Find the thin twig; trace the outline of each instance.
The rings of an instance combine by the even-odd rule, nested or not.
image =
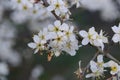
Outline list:
[[[109,53],[106,51],[102,51],[99,47],[98,50],[102,53],[104,53],[102,54],[114,61],[118,63],[119,65],[120,63],[120,61],[115,58]]]
[[[98,50],[102,53],[104,53],[102,54],[114,61],[118,63],[119,65],[120,63],[120,61],[115,58],[109,53],[106,51],[102,51],[99,47]]]
[[[120,61],[115,58],[109,53],[107,53],[106,56],[107,57],[111,59],[119,64],[120,64]]]
[[[82,75],[85,76],[86,71],[90,66],[90,61],[85,68]],[[91,60],[93,60],[98,56],[99,52],[99,50],[98,50]]]

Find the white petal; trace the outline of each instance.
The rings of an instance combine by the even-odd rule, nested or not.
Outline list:
[[[97,60],[99,62],[103,62],[103,55],[98,55]]]
[[[90,73],[92,74],[88,74],[87,73],[86,78],[89,78],[94,76],[94,74]]]
[[[39,50],[39,48],[37,48],[34,52],[35,55]]]
[[[119,30],[117,26],[113,26],[112,29],[114,32],[115,33],[119,33]]]
[[[68,52],[71,56],[75,56],[76,52],[77,51],[73,50]]]
[[[102,40],[104,43],[108,43],[108,38],[106,37],[102,37]]]
[[[88,35],[88,33],[86,31],[82,30],[79,32],[80,36],[85,37],[89,36]]]
[[[77,1],[76,8],[80,7],[80,3],[78,2]]]
[[[28,43],[28,46],[33,49],[35,49],[37,45],[34,43]]]
[[[91,60],[90,62],[90,66],[93,67],[95,66],[96,68],[97,64],[95,61]]]
[[[69,28],[68,24],[64,23],[63,23],[60,28],[61,30],[68,31],[69,29]]]
[[[55,55],[57,58],[60,54],[60,52],[59,51],[55,51]]]
[[[40,42],[40,38],[36,35],[34,35],[33,39],[35,43],[39,43]]]
[[[82,41],[82,45],[87,45],[89,43],[89,39],[88,38],[84,38]]]
[[[58,20],[57,19],[54,23],[55,26],[59,27],[61,24],[62,23]]]
[[[53,31],[54,26],[50,24],[49,26],[48,24],[48,29],[49,31]]]
[[[74,26],[70,26],[70,32],[73,32],[74,28]]]
[[[111,75],[115,75],[117,72],[110,71]]]
[[[55,13],[58,17],[60,15],[60,11],[61,10],[57,9],[56,8]]]
[[[100,40],[94,40],[93,43],[93,45],[98,47],[99,46],[102,44],[98,41]]]
[[[75,41],[76,39],[74,34],[71,34],[70,39],[71,41]]]
[[[53,11],[54,10],[54,6],[48,6],[47,9],[49,11]]]
[[[94,27],[91,27],[89,30],[89,34],[95,34],[96,32]]]
[[[120,35],[119,34],[115,34],[112,39],[115,43],[119,42],[120,40]]]

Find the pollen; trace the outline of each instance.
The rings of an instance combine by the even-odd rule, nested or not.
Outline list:
[[[23,10],[27,10],[29,8],[25,5],[23,5]]]
[[[115,66],[111,67],[111,70],[115,72],[116,70],[117,72],[117,68],[118,67]]]
[[[61,6],[58,4],[56,4],[55,7],[58,8]]]
[[[21,3],[21,0],[17,0],[17,3]]]

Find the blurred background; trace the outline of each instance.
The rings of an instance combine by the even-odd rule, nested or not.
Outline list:
[[[38,53],[33,55],[34,51],[27,46],[28,43],[32,41],[32,39],[33,35],[39,32],[43,27],[47,27],[48,24],[52,24],[55,20],[54,16],[50,13],[47,12],[46,9],[41,10],[38,14],[29,14],[31,13],[15,10],[12,7],[14,4],[9,1],[11,0],[0,0],[0,80],[79,80],[75,74],[74,72],[79,68],[78,63],[80,59],[82,62],[82,67],[83,67],[88,63],[95,53],[96,49],[91,46],[84,46],[80,48],[75,56],[71,56],[69,55],[63,54],[59,57],[53,57],[51,61],[49,63],[47,60],[46,54],[42,55],[42,56]],[[103,29],[110,39],[113,35],[113,31],[112,33],[111,27],[115,25],[119,26],[118,25],[120,21],[120,0],[81,0],[81,7],[77,8],[74,6],[71,7],[70,10],[72,14],[71,16],[71,20],[67,22],[75,26],[79,30],[83,29],[87,30],[91,27],[94,26],[98,32],[102,29]],[[120,48],[119,44],[115,44],[111,46],[110,45],[109,52],[120,61]]]

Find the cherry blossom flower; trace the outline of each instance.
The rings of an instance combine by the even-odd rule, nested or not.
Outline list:
[[[84,31],[86,30],[82,30],[79,32],[80,36],[84,37],[83,38],[82,43],[82,45],[87,45],[90,41],[90,44],[95,45],[93,44],[93,40],[95,40],[97,38],[98,34],[95,30],[95,28],[94,27],[90,28],[88,32]]]
[[[112,74],[110,75],[114,75],[117,74],[120,70],[120,66],[115,62],[111,60],[112,61],[110,61],[106,63],[105,62],[105,67],[110,67],[111,69],[110,73]]]
[[[47,8],[48,11],[55,11],[55,13],[58,17],[59,16],[64,19],[66,18],[70,18],[68,17],[70,14],[70,12],[67,7],[64,1],[62,0],[51,0],[47,2],[50,4]],[[64,17],[63,18],[63,16],[64,16]]]
[[[36,53],[40,50],[44,50],[45,48],[44,43],[40,41],[40,39],[38,35],[34,35],[33,40],[35,41],[30,43],[29,42],[28,46],[33,49],[35,49],[35,52],[33,53]]]
[[[90,61],[90,71],[91,69],[92,73],[86,75],[86,78],[91,78],[89,77],[97,78],[101,76],[103,76],[103,70],[102,72],[100,68],[99,70],[97,63],[93,62],[95,61]]]
[[[104,71],[104,67],[107,67],[105,65],[107,64],[105,63],[104,63],[103,59],[103,55],[98,55],[97,58],[97,62],[93,61],[94,60],[90,61],[90,71],[91,69],[92,73],[86,75],[86,78],[92,77],[97,78],[99,78],[103,76],[105,70],[106,71],[105,69]]]
[[[99,47],[101,47],[102,51],[104,48],[104,43],[108,43],[108,41],[107,36],[106,38],[103,34],[103,31],[101,30],[99,35],[97,32],[96,32],[94,27],[90,28],[88,32],[87,32],[83,30],[82,29],[79,33],[81,37],[82,36],[83,37],[82,44],[83,45],[87,45],[89,43],[94,46]]]
[[[118,27],[117,26],[113,26],[112,29],[115,34],[114,35],[112,38],[113,42],[116,43],[120,42],[120,23]]]

